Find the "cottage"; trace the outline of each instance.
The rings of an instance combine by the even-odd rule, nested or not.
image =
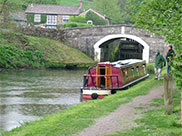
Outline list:
[[[26,13],[28,22],[30,22],[34,25],[38,25],[45,28],[57,28],[58,25],[62,25],[68,22],[70,16],[79,16],[82,10],[83,3],[82,0],[80,0],[80,5],[76,6],[72,6],[58,5],[48,5],[36,4],[32,4],[28,5],[28,6],[25,12]]]

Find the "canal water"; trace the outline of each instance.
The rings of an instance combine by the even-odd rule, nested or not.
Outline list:
[[[24,71],[0,72],[0,129],[5,131],[10,130],[16,127],[21,125],[25,122],[32,120],[36,120],[42,118],[44,115],[57,112],[66,108],[70,106],[75,105],[80,103],[80,87],[82,84],[82,75],[88,70],[26,70]]]

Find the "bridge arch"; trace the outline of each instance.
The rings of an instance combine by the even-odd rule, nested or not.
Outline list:
[[[143,61],[144,59],[148,64],[149,62],[149,45],[143,40],[139,37],[133,35],[123,34],[113,34],[115,35],[110,35],[106,36],[98,41],[94,46],[94,51],[95,61],[100,62],[101,58],[101,50],[100,46],[106,42],[112,40],[116,39],[125,38],[131,39],[139,43],[144,47],[142,57]]]

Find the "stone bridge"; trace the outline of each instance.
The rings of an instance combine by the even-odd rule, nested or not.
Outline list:
[[[136,28],[131,26],[125,25],[114,25],[112,26],[99,26],[89,27],[77,28],[55,29],[47,29],[35,28],[23,29],[23,32],[27,34],[52,38],[56,40],[64,41],[65,45],[71,46],[78,49],[82,51],[93,58],[95,58],[96,61],[100,61],[101,57],[101,46],[110,42],[124,38],[131,39],[131,40],[136,42],[143,46],[142,59],[147,61],[145,62],[152,62],[154,59],[155,53],[153,52],[157,49],[159,49],[163,55],[165,55],[167,51],[167,43],[164,42],[164,38],[156,36],[157,35],[152,34],[148,31]]]

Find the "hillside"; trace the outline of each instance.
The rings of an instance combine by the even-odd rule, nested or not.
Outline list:
[[[76,49],[67,46],[57,41],[46,38],[29,36],[18,33],[8,32],[4,32],[0,31],[0,68],[30,68],[51,67],[64,67],[66,63],[67,64],[74,63],[72,64],[90,63],[94,63],[94,61],[86,55],[80,51]]]
[[[42,4],[52,4],[67,5],[78,5],[80,4],[80,0],[10,0],[9,2],[13,3],[13,4],[26,6],[31,3]],[[84,9],[88,9],[91,5],[92,4],[92,0],[83,0],[83,7]],[[0,0],[0,3],[4,2],[2,1],[4,0]]]

